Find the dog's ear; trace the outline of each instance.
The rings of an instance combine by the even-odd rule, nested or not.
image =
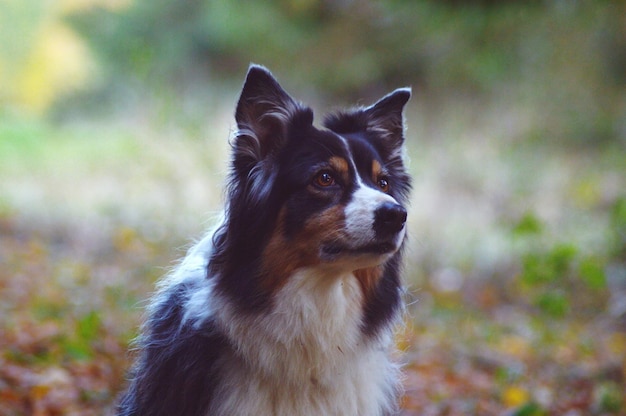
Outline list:
[[[272,177],[277,174],[277,166],[273,161],[272,156],[276,155],[286,142],[290,126],[302,119],[310,124],[312,123],[312,111],[294,100],[279,84],[267,69],[258,65],[250,65],[236,108],[235,117],[237,124],[237,131],[232,144],[233,148],[231,190],[244,196],[245,200],[242,204],[251,207],[259,206],[271,189]]]
[[[378,142],[386,151],[386,155],[396,154],[396,151],[401,151],[404,140],[404,133],[403,110],[411,95],[411,88],[400,88],[385,96],[371,106],[346,112],[339,112],[325,117],[324,125],[331,130],[340,134],[362,132],[367,133],[371,140]]]
[[[258,65],[251,65],[248,71],[244,85],[236,107],[235,117],[238,130],[236,140],[234,144],[236,153],[240,155],[244,154],[251,158],[248,162],[254,164],[264,159],[281,146],[285,139],[288,122],[293,114],[297,112],[300,106],[279,84],[267,69]]]
[[[395,147],[399,147],[403,144],[404,138],[403,108],[411,97],[411,88],[400,88],[388,94],[371,106],[364,109],[363,111],[367,121],[367,130],[377,134],[390,145]]]

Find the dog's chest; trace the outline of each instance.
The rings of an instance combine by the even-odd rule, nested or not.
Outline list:
[[[282,379],[250,371],[242,361],[236,366],[229,365],[228,371],[224,375],[214,397],[219,397],[206,415],[234,416],[241,415],[297,415],[301,416],[338,415],[372,416],[391,413],[394,409],[397,391],[395,383],[398,370],[382,351],[372,351],[356,359],[352,357],[346,360],[345,364],[332,369],[333,377],[322,380],[315,377],[315,372],[311,371],[308,378],[304,376],[300,381]]]
[[[274,308],[269,315],[252,320],[239,318],[224,304],[218,313],[229,337],[235,346],[235,351],[222,368],[222,381],[214,397],[220,397],[209,413],[219,415],[247,414],[290,415],[379,415],[396,401],[398,370],[388,356],[390,340],[389,333],[373,339],[365,338],[360,327],[362,320],[362,291],[353,275],[340,279],[303,273],[291,278],[289,283],[276,295]]]

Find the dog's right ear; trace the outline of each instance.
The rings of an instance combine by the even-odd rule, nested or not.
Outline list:
[[[290,119],[301,107],[279,84],[269,71],[261,65],[251,65],[248,71],[236,109],[235,116],[238,129],[234,144],[236,160],[238,164],[237,169],[248,170],[281,147],[286,138],[287,126]]]

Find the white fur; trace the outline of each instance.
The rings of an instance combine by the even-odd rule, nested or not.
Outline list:
[[[352,195],[352,199],[347,205],[345,209],[346,227],[346,231],[352,244],[352,248],[357,248],[362,245],[366,245],[375,239],[374,222],[376,209],[385,202],[398,203],[393,197],[381,191],[365,185],[362,180],[354,162],[351,158],[349,162],[354,170],[358,186]],[[398,248],[405,237],[406,227],[396,236],[395,244]],[[344,137],[337,135],[347,149],[349,149],[349,145]]]
[[[366,245],[375,239],[375,232],[373,227],[375,218],[375,212],[378,207],[385,202],[398,203],[393,197],[380,191],[364,185],[359,179],[359,188],[353,193],[352,198],[345,210],[346,226],[346,231],[350,240],[353,244],[353,248],[357,248],[362,245]],[[398,247],[404,237],[404,228],[396,237],[396,246]]]
[[[222,398],[211,411],[211,415],[379,415],[391,410],[386,407],[395,402],[394,382],[398,370],[388,357],[391,337],[364,340],[360,329],[362,292],[356,279],[351,273],[338,277],[331,271],[307,269],[296,273],[275,297],[275,307],[269,315],[262,315],[253,320],[240,316],[228,302],[223,302],[217,312],[218,322],[222,324],[241,355],[247,359],[236,371],[228,374],[222,388],[215,394]],[[230,384],[237,385],[236,389],[229,389]]]
[[[214,395],[218,398],[207,411],[207,415],[225,416],[250,415],[338,415],[372,416],[392,413],[396,408],[399,370],[389,357],[392,346],[391,328],[382,329],[380,336],[366,338],[360,327],[362,316],[362,291],[353,273],[338,274],[336,268],[303,269],[295,273],[274,297],[274,306],[269,313],[254,316],[242,315],[229,300],[213,292],[213,279],[205,279],[207,261],[211,250],[212,236],[207,236],[194,247],[179,267],[164,284],[164,288],[170,285],[187,282],[201,285],[190,297],[185,305],[185,320],[191,319],[198,326],[206,319],[213,318],[235,348],[220,360],[221,381]]]

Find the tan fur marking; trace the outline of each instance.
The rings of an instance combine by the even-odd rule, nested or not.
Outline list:
[[[375,267],[369,268],[356,270],[354,274],[360,284],[363,295],[366,300],[374,290],[383,273],[381,265]]]
[[[286,282],[289,277],[298,269],[313,266],[320,263],[319,250],[323,242],[343,239],[344,206],[334,206],[316,215],[311,217],[300,232],[291,239],[285,238],[284,227],[285,208],[281,210],[277,223],[277,227],[263,253],[262,271],[262,288],[271,293],[276,293]]]
[[[375,182],[383,173],[383,169],[381,165],[377,160],[373,160],[372,163],[372,178]]]
[[[343,180],[346,181],[348,180],[349,170],[349,165],[347,160],[343,158],[337,156],[333,156],[328,160],[330,165],[337,173],[341,175]]]

